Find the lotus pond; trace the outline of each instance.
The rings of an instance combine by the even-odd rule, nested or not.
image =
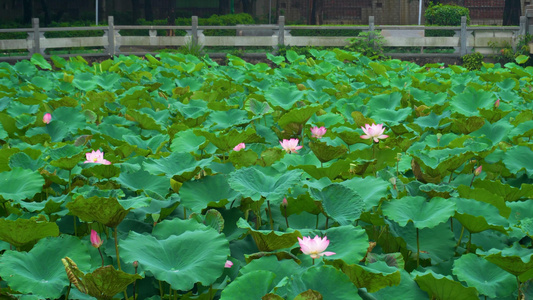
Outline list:
[[[419,65],[398,60],[376,61],[343,50],[323,51],[311,50],[308,58],[289,50],[286,57],[267,55],[272,64],[251,64],[229,54],[227,65],[189,55],[161,53],[155,57],[122,56],[89,65],[82,57],[46,61],[40,54],[12,65],[0,64],[0,295],[21,299],[329,299],[528,299],[533,296],[533,143],[533,68],[511,63],[504,66],[487,64],[479,71],[468,71],[461,66]]]

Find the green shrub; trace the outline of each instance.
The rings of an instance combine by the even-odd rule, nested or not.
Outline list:
[[[429,6],[426,10],[424,14],[426,21],[426,25],[447,26],[461,26],[461,16],[467,16],[467,24],[471,23],[470,22],[469,10],[468,8],[455,5],[444,5],[441,3],[434,5],[431,1]],[[426,30],[426,36],[452,36],[456,33],[452,30]]]
[[[471,71],[474,70],[479,70],[482,66],[484,57],[481,53],[475,52],[470,54],[465,55],[462,57],[463,65],[465,68]]]
[[[277,52],[277,55],[282,56],[286,56],[287,50],[291,50],[295,52],[299,55],[303,55],[307,57],[311,57],[310,56],[309,50],[314,49],[315,49],[319,51],[327,49],[324,47],[320,47],[306,46],[302,47],[294,46],[279,45]]]
[[[501,64],[505,64],[511,62],[515,62],[516,57],[523,55],[530,56],[531,58],[529,43],[533,41],[533,35],[528,34],[519,36],[518,42],[516,46],[516,52],[510,43],[504,43],[503,45],[496,43],[489,43],[495,52],[495,60]],[[533,60],[529,59],[526,63],[523,64],[524,67],[529,66],[533,66]]]
[[[348,39],[349,45],[345,46],[346,50],[360,53],[372,59],[381,59],[385,58],[383,44],[384,46],[384,38],[379,31],[368,31],[366,32],[362,32],[356,37]]]
[[[343,29],[334,30],[316,29],[294,29],[290,31],[290,32],[292,36],[347,36],[351,37],[356,36],[362,32],[362,30],[355,30],[349,29],[351,30]]]
[[[83,37],[90,37],[103,36],[104,32],[103,30],[92,30],[88,31],[63,31],[45,32],[45,37],[48,38]],[[94,21],[82,20],[83,21],[67,22],[51,22],[50,27],[78,27],[95,26]],[[102,26],[107,24],[98,24]]]
[[[219,16],[220,15],[213,15],[208,18],[198,18],[198,22],[200,26],[233,26],[239,24],[256,24],[252,16],[248,14],[244,13],[238,14],[231,14]],[[207,36],[235,36],[237,31],[233,30],[205,30],[203,33]],[[174,23],[178,26],[191,26],[191,18],[177,18]]]
[[[13,32],[11,33],[0,33],[0,39],[24,39],[28,37],[28,34],[25,32]],[[25,24],[27,25],[20,24],[16,22],[8,22],[6,23],[0,23],[0,28],[4,29],[19,28],[32,28],[31,24]]]

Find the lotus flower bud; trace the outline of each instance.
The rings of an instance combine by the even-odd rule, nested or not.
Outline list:
[[[482,166],[481,165],[475,169],[474,174],[475,176],[479,176],[481,174],[482,170]]]
[[[284,198],[282,202],[282,206],[285,207],[289,206],[288,205],[288,202],[286,198]]]
[[[494,104],[494,108],[498,108],[500,104],[500,99],[497,99]]]

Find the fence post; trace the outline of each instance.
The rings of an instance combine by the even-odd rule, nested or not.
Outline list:
[[[278,27],[278,45],[284,46],[285,44],[285,28],[284,30],[285,21],[284,16],[279,16]]]
[[[527,22],[527,17],[525,16],[520,16],[520,21],[519,25],[520,27],[518,32],[518,36],[522,36],[526,34],[527,30],[527,26],[526,28]]]
[[[114,21],[114,17],[112,16],[108,16],[108,26],[107,33],[108,41],[108,45],[107,49],[108,53],[111,57],[115,56],[115,36]]]
[[[374,16],[369,16],[369,30],[370,32],[375,31],[375,27]]]
[[[462,16],[461,18],[461,22],[460,41],[460,55],[463,56],[467,54],[467,29],[466,31],[467,20],[466,16]]]
[[[45,51],[41,51],[40,42],[41,34],[39,31],[39,20],[38,18],[34,18],[32,19],[33,37],[33,46],[32,50],[30,54],[32,55],[36,53],[44,54],[42,53]]]
[[[526,27],[526,34],[533,34],[533,5],[527,5],[525,8]]]
[[[196,47],[198,44],[198,17],[196,16],[192,16],[192,25],[191,29],[192,39],[192,43],[191,47],[197,48]]]

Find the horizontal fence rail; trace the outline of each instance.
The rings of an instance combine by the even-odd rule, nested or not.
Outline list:
[[[104,49],[97,53],[62,54],[57,56],[71,56],[75,55],[92,56],[113,56],[121,54],[130,55],[143,55],[154,50],[142,48],[161,48],[188,46],[210,47],[215,46],[240,47],[270,47],[274,50],[281,46],[345,47],[348,43],[348,37],[320,36],[292,36],[291,31],[300,29],[380,31],[384,38],[384,47],[401,47],[432,48],[444,48],[453,47],[454,52],[446,55],[457,57],[476,51],[485,54],[493,54],[495,49],[509,46],[516,47],[520,37],[529,32],[525,15],[520,18],[520,26],[467,26],[466,17],[462,17],[462,26],[406,26],[374,25],[374,17],[369,17],[369,25],[365,26],[286,26],[284,16],[279,17],[278,24],[274,25],[199,26],[197,16],[192,17],[190,26],[142,26],[136,25],[114,26],[114,18],[110,15],[107,26],[83,27],[65,27],[45,28],[39,27],[39,18],[32,19],[32,28],[0,29],[0,33],[12,33],[25,32],[29,35],[24,39],[8,39],[0,40],[0,52],[20,50],[29,52],[24,56],[0,56],[0,60],[30,58],[35,52],[47,57],[51,56],[44,53],[46,49],[71,48],[97,48]],[[46,32],[63,32],[65,31],[103,31],[103,36],[63,38],[44,37]],[[426,37],[426,30],[452,30],[456,33],[453,37]],[[205,36],[204,30],[235,30],[235,36]],[[186,30],[186,36],[157,36],[157,30]],[[150,36],[124,36],[119,33],[130,30],[147,30]],[[141,48],[143,52],[122,50],[121,47],[132,47]],[[419,53],[416,56],[431,56],[435,54]]]

